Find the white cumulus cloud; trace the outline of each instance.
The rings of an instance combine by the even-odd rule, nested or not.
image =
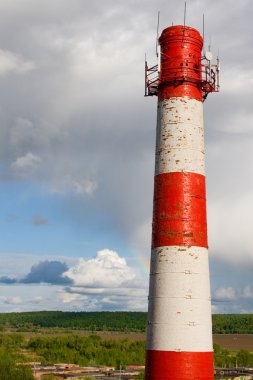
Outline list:
[[[98,251],[96,257],[88,260],[80,259],[77,265],[71,268],[63,274],[65,276],[71,279],[75,285],[89,287],[101,287],[105,288],[112,287],[121,287],[127,284],[133,284],[137,279],[136,270],[128,266],[126,260],[119,256],[117,252],[107,249]]]
[[[75,305],[76,309],[97,310],[146,310],[147,304],[147,280],[141,277],[140,273],[134,268],[128,265],[125,258],[120,257],[118,253],[109,249],[104,249],[97,252],[96,257],[87,260],[79,259],[78,263],[66,271],[63,275],[73,281],[73,285],[65,287],[60,296],[61,301],[65,304]]]

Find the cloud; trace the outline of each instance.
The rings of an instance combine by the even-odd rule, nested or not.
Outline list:
[[[60,296],[64,303],[73,303],[78,309],[93,310],[146,310],[147,306],[147,281],[138,272],[135,268],[129,266],[124,258],[120,257],[118,253],[109,249],[104,249],[97,252],[96,257],[88,260],[80,259],[76,265],[68,269],[64,274],[73,281],[72,286],[66,287]]]
[[[147,311],[147,289],[126,288],[115,291],[115,289],[93,289],[93,293],[90,288],[72,287],[70,288],[65,288],[64,291],[60,292],[59,298],[61,302],[70,305],[77,310],[97,311],[101,311],[105,310],[110,311],[128,311],[126,310],[135,311]]]
[[[31,176],[38,168],[41,163],[41,158],[34,154],[30,152],[28,152],[23,156],[19,157],[11,164],[11,168],[14,173],[19,177],[24,177]]]
[[[17,282],[17,279],[6,276],[1,276],[0,279],[0,283],[11,284],[13,284]]]
[[[88,178],[78,178],[77,176],[69,174],[65,174],[62,178],[56,178],[56,181],[52,180],[49,191],[52,193],[62,195],[67,193],[65,192],[69,192],[70,194],[74,194],[82,196],[86,195],[91,196],[94,194],[97,189],[98,185],[98,184],[95,180]]]
[[[145,273],[149,273],[150,257],[149,252],[151,251],[150,246],[151,248],[151,240],[152,222],[151,217],[150,217],[137,227],[133,232],[131,236],[131,241],[132,245],[137,253],[138,253],[138,257],[141,262],[143,265],[145,272]]]
[[[16,312],[29,311],[52,310],[58,310],[63,309],[68,310],[64,306],[60,301],[58,296],[59,292],[63,287],[55,285],[53,288],[51,284],[25,284],[19,283],[15,285],[0,285],[0,292],[5,295],[0,297],[0,312]]]
[[[59,261],[50,261],[46,260],[48,261],[41,262],[37,264],[33,265],[30,271],[24,278],[19,281],[20,283],[29,284],[44,283],[48,283],[58,285],[62,284],[63,285],[72,283],[71,279],[70,279],[62,274],[68,269],[67,264]]]
[[[43,304],[43,303],[45,300],[46,299],[42,296],[36,296],[34,297],[28,301],[29,303],[34,304]]]
[[[226,199],[222,198],[221,200],[211,201],[208,206],[209,232],[210,248],[212,255],[218,259],[238,265],[239,264],[253,268],[253,251],[251,247],[253,246],[253,237],[251,231],[252,211],[250,205],[253,205],[253,197],[251,193],[247,193],[243,186],[242,193],[235,200],[235,196],[228,195]]]
[[[128,265],[126,259],[122,257],[115,251],[108,249],[104,249],[97,252],[96,257],[86,260],[82,259],[78,259],[76,263],[69,266],[65,263],[56,260],[52,261],[47,260],[34,264],[28,274],[19,279],[6,276],[0,277],[0,281],[3,285],[6,294],[6,289],[11,290],[12,295],[0,298],[0,302],[4,305],[14,305],[15,297],[19,297],[19,289],[22,288],[22,300],[24,297],[24,310],[38,310],[44,309],[51,310],[87,310],[91,311],[100,310],[126,310],[145,311],[147,308],[147,291],[148,287],[147,280],[134,268]],[[55,286],[50,286],[51,296],[44,295],[47,288],[48,284]],[[3,308],[0,310],[13,310],[13,308],[9,309]],[[31,292],[36,294],[32,297]],[[16,301],[16,305],[21,305]],[[19,311],[23,310],[21,306]]]
[[[244,287],[242,294],[243,298],[251,300],[253,300],[253,290],[251,286],[248,285]]]
[[[84,295],[77,294],[65,293],[62,292],[60,295],[60,298],[63,303],[72,303],[77,301],[79,302],[80,300],[83,304],[83,301],[87,299],[88,297]]]
[[[14,277],[6,276],[0,277],[0,282],[5,285],[20,284],[48,284],[65,286],[60,293],[59,297],[64,304],[75,305],[79,309],[84,306],[90,310],[94,310],[97,307],[108,304],[109,309],[124,309],[128,310],[131,304],[137,310],[146,310],[147,288],[147,282],[135,268],[129,266],[124,258],[119,256],[117,252],[108,249],[104,249],[97,252],[95,257],[87,260],[79,259],[76,264],[69,267],[66,263],[55,260],[53,261],[46,260],[33,265],[29,273],[19,279]],[[39,303],[43,304],[43,300],[39,302],[35,300],[29,303]]]
[[[85,179],[82,179],[78,180],[72,180],[72,186],[75,191],[79,194],[86,193],[89,195],[92,195],[97,188],[97,182],[90,180]]]
[[[35,194],[27,194],[32,185],[36,187],[36,197],[41,190],[45,201],[49,201],[52,212],[59,212],[59,199],[62,219],[85,233],[87,240],[93,241],[94,251],[101,242],[94,241],[106,230],[113,241],[121,239],[126,250],[147,263],[150,250],[154,156],[156,113],[156,100],[143,97],[143,57],[146,49],[151,64],[155,63],[154,41],[157,8],[161,9],[160,30],[169,25],[182,23],[183,6],[173,7],[173,16],[169,10],[167,1],[95,1],[38,0],[0,2],[1,47],[0,54],[1,103],[0,112],[0,154],[1,166],[0,179],[3,184],[12,184],[14,191],[23,181],[25,190],[18,194],[34,200]],[[221,93],[209,96],[205,105],[205,134],[206,138],[208,219],[210,254],[218,264],[221,260],[236,267],[242,279],[247,268],[252,266],[251,212],[253,179],[251,174],[253,137],[252,126],[252,68],[253,50],[249,49],[252,33],[251,15],[253,3],[246,0],[231,5],[229,1],[215,2],[205,1],[192,1],[188,11],[188,23],[201,30],[201,14],[205,11],[207,19],[205,34],[212,37],[213,52],[220,46],[222,67],[221,76]],[[77,274],[69,272],[76,282],[82,283],[82,272],[87,284],[99,285],[97,278],[91,279],[85,271],[85,266],[89,260],[85,259],[76,266]],[[29,267],[18,260],[2,275],[3,282],[13,281],[14,271],[23,272],[18,278],[24,278],[24,272]],[[128,279],[133,271],[121,268]],[[232,284],[224,283],[217,287],[226,289]],[[107,293],[104,302],[113,303]],[[112,283],[120,282],[114,273]],[[20,252],[28,251],[20,243]],[[222,276],[229,278],[225,268]],[[126,293],[128,288],[121,284],[122,288]]]
[[[43,225],[47,225],[48,223],[48,219],[42,216],[38,215],[34,215],[33,218],[32,222],[33,222],[34,225],[38,226]]]
[[[0,296],[0,303],[2,303],[8,305],[18,305],[22,304],[22,300],[19,296],[9,297],[4,296]]]
[[[107,288],[114,288],[130,286],[130,284],[134,284],[137,279],[136,270],[128,266],[125,259],[121,257],[114,251],[107,249],[98,251],[96,257],[88,260],[80,259],[77,265],[67,270],[63,275],[64,276],[72,280],[74,285],[87,287],[98,288],[104,287]]]
[[[237,297],[236,291],[235,289],[231,287],[226,287],[228,288],[221,288],[217,289],[215,293],[215,297],[217,301],[231,301],[236,299]]]
[[[72,284],[72,280],[66,276],[63,276],[63,274],[68,268],[67,264],[56,260],[52,261],[46,260],[47,261],[42,261],[32,266],[30,272],[23,277],[20,278],[7,276],[5,275],[0,277],[0,283],[5,284],[32,284],[47,283],[55,285],[65,285]]]
[[[215,313],[251,313],[253,309],[253,291],[251,285],[245,285],[245,282],[243,282],[241,278],[240,281],[236,281],[236,277],[233,282],[238,284],[236,286],[225,286],[217,287],[213,292],[213,297],[212,299],[213,307],[212,311]],[[224,286],[227,279],[224,277]],[[246,284],[248,280],[246,277]]]
[[[5,303],[13,305],[18,305],[22,304],[22,299],[18,296],[14,296],[16,297],[8,298],[7,299],[5,302]]]
[[[0,49],[0,76],[4,76],[8,73],[24,74],[34,69],[35,68],[35,64],[33,62],[26,60],[21,56],[12,52],[5,50]]]

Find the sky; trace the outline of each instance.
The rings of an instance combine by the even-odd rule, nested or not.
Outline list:
[[[0,231],[0,312],[43,310],[87,311],[114,310],[146,311],[147,305],[154,167],[156,113],[157,98],[153,97],[144,98],[144,57],[146,51],[149,65],[155,64],[155,47],[157,14],[160,10],[160,32],[167,26],[184,23],[184,1],[159,0],[0,0]],[[253,25],[253,0],[230,0],[187,0],[186,24],[202,31],[202,15],[205,14],[205,46],[211,45],[214,58],[219,52],[221,63],[221,91],[217,94],[210,94],[204,105],[206,156],[208,228],[213,313],[253,313],[253,235],[252,231],[253,197],[253,51],[252,47]]]

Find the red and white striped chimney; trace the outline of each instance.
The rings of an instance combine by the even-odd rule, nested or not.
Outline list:
[[[149,80],[149,74],[154,72],[154,67],[146,70],[147,95],[158,95],[157,129],[156,136],[156,156],[154,186],[153,222],[148,317],[147,345],[145,379],[188,380],[199,379],[208,380],[214,378],[211,314],[206,213],[205,168],[203,117],[203,101],[209,92],[218,91],[217,76],[210,63],[204,64],[201,54],[203,41],[198,31],[188,26],[172,26],[163,31],[159,40],[161,51],[160,73],[156,80]],[[217,71],[220,69],[215,65]]]

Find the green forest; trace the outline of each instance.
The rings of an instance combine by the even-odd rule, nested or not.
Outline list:
[[[56,337],[31,338],[26,347],[30,352],[32,351],[42,358],[44,363],[51,363],[68,362],[78,364],[84,366],[95,366],[104,365],[116,367],[118,369],[129,364],[144,364],[145,343],[146,342],[126,339],[107,340],[103,339],[97,335],[92,335],[88,337],[84,337],[76,335],[68,335],[64,336]]]
[[[13,328],[22,331],[36,330],[38,328],[63,328],[75,330],[100,331],[142,332],[146,330],[147,313],[143,312],[72,312],[50,311],[42,311],[40,312],[6,313],[0,314],[0,329]],[[253,314],[217,314],[213,316],[213,334],[253,334]]]
[[[86,337],[73,334],[68,334],[60,336],[37,336],[26,339],[20,334],[16,333],[4,333],[0,335],[0,380],[29,380],[33,379],[30,369],[21,365],[16,366],[15,362],[19,363],[33,361],[38,361],[44,364],[63,363],[73,363],[85,366],[97,366],[102,365],[111,366],[124,369],[125,365],[135,364],[144,365],[145,355],[145,342],[126,339],[103,339],[99,336],[95,334]],[[246,350],[242,350],[235,352],[231,352],[215,344],[214,349],[215,367],[253,366],[253,354]]]
[[[103,339],[96,332],[104,331],[135,332],[144,332],[146,327],[147,314],[143,312],[74,312],[44,311],[40,312],[6,313],[0,315],[0,362],[0,380],[32,380],[33,376],[30,367],[15,364],[33,361],[37,361],[47,364],[65,362],[87,366],[105,365],[123,369],[126,365],[133,364],[143,365],[145,356],[145,342],[141,341],[125,339]],[[253,334],[253,314],[244,315],[226,314],[222,315],[213,315],[213,333],[224,334]],[[253,353],[246,350],[232,351],[221,348],[218,344],[214,344],[214,358],[216,367],[253,366]],[[78,333],[82,330],[91,332],[91,336],[84,336]]]

